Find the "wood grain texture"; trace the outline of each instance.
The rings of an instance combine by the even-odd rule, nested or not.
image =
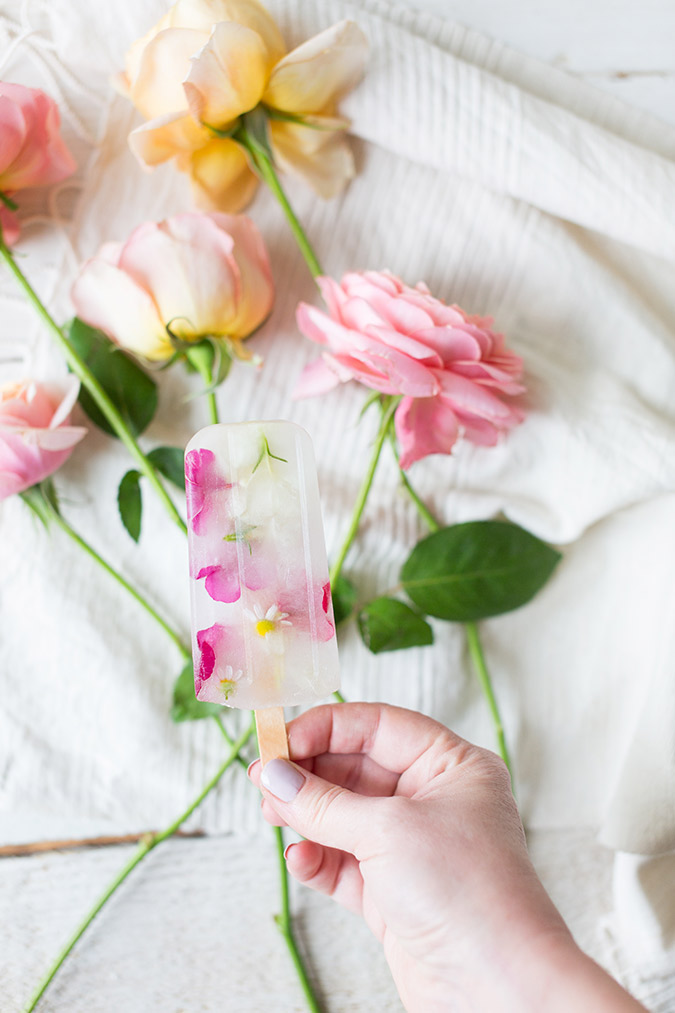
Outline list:
[[[275,847],[271,831],[265,826],[258,837],[238,836],[172,840],[161,847],[130,877],[78,945],[38,1007],[39,1013],[224,1013],[304,1013],[306,1007],[287,950],[272,918],[280,910]],[[0,863],[0,1013],[18,1013],[70,933],[132,852],[128,845],[81,852],[6,859]],[[401,1013],[402,1009],[378,944],[360,920],[324,898],[293,886],[292,895],[298,941],[326,1013]]]
[[[277,758],[289,759],[289,751],[287,734],[283,708],[279,707],[272,707],[255,711],[256,728],[261,761],[264,767],[271,760]]]

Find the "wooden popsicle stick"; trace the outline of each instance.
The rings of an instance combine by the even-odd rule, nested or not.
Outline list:
[[[264,767],[269,760],[278,758],[289,759],[288,743],[283,707],[271,707],[263,709],[255,710],[255,716],[260,755]]]

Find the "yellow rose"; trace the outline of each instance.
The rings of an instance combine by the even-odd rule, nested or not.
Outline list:
[[[148,121],[130,134],[130,147],[145,166],[153,166],[171,159],[190,176],[195,202],[202,208],[237,212],[249,202],[258,184],[243,147],[226,134],[235,133],[240,117],[261,105],[268,117],[268,135],[275,162],[280,168],[303,178],[323,197],[334,196],[354,174],[353,159],[343,133],[349,123],[336,115],[337,103],[358,81],[363,74],[368,42],[358,26],[348,20],[335,25],[286,54],[283,40],[273,19],[256,0],[181,0],[142,38],[136,41],[127,54],[125,71],[116,78],[116,87],[130,99]]]

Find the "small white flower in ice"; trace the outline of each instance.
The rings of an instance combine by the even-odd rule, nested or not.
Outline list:
[[[251,621],[255,623],[255,630],[261,637],[265,637],[269,634],[279,632],[281,627],[293,625],[288,618],[289,614],[280,610],[278,604],[273,604],[265,612],[259,603],[254,603],[253,610],[245,609],[244,613]]]
[[[220,685],[226,700],[227,700],[236,687],[236,682],[242,678],[243,674],[243,669],[234,669],[232,665],[226,665],[224,671],[223,676],[220,680]]]

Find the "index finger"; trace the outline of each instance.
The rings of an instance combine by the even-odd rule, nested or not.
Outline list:
[[[466,743],[440,723],[420,713],[386,704],[357,702],[322,705],[311,709],[289,723],[288,730],[290,753],[293,760],[300,761],[325,754],[364,754],[384,768],[398,774],[407,770],[431,748],[441,746],[449,751]]]

